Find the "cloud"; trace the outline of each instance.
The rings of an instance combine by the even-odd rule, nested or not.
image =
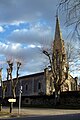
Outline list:
[[[12,43],[16,43],[25,44],[26,46],[30,45],[34,45],[39,46],[43,44],[44,45],[50,45],[52,41],[53,37],[52,28],[51,27],[47,25],[43,25],[39,23],[37,23],[33,25],[28,29],[17,29],[12,32],[7,38],[7,42],[8,41]]]
[[[5,31],[3,27],[1,25],[0,27],[0,32],[4,32]]]
[[[36,47],[31,47],[33,46],[27,47],[26,48],[22,46],[22,45],[18,43],[13,43],[15,44],[8,43],[7,45],[3,43],[0,42],[0,57],[1,55],[5,57],[4,61],[3,59],[3,64],[7,64],[6,62],[7,60],[11,60],[11,58],[14,62],[19,61],[22,63],[21,69],[22,71],[26,71],[27,73],[27,71],[31,73],[32,72],[34,72],[42,70],[44,67],[44,62],[47,63],[45,56],[41,53],[40,48]]]
[[[53,20],[54,16],[56,12],[55,13],[56,9],[56,5],[58,1],[54,0],[43,0],[45,1],[41,0],[19,0],[21,1],[13,0],[7,0],[9,1],[4,0],[0,0],[0,23],[9,23],[9,24],[22,22],[23,21],[32,21],[34,20],[43,18],[49,20]]]

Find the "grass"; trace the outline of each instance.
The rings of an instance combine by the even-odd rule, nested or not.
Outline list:
[[[7,111],[2,111],[4,110],[0,111],[0,117],[5,117],[3,116],[12,117],[10,118],[14,117],[12,118],[19,116],[16,114],[14,114]]]
[[[7,111],[0,111],[0,116],[7,115],[9,115],[9,112]]]

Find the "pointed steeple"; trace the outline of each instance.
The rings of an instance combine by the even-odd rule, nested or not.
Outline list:
[[[56,15],[56,25],[55,32],[55,36],[54,40],[61,40],[62,38],[61,32],[60,29],[60,25],[58,15]]]

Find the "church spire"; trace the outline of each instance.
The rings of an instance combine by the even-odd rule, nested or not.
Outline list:
[[[56,15],[56,27],[55,32],[55,36],[54,40],[61,40],[62,38],[61,32],[60,29],[60,25],[58,15]]]

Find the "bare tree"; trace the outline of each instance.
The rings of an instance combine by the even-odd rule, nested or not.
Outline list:
[[[71,39],[74,43],[75,41],[74,46],[77,46],[77,49],[74,50],[73,62],[73,66],[74,64],[75,66],[73,70],[74,74],[76,70],[77,71],[79,72],[80,71],[79,68],[80,54],[79,56],[80,51],[79,53],[80,49],[80,0],[60,0],[59,4],[58,5],[58,12],[60,15],[62,20],[63,18],[64,20],[65,26],[67,26],[69,32],[68,37],[68,39]],[[78,41],[78,45],[77,43]],[[62,17],[63,16],[65,17]],[[70,65],[71,67],[71,64]]]
[[[5,92],[7,88],[6,83],[5,85],[2,79],[2,68],[0,68],[0,80],[2,92],[2,97],[4,100],[5,96]]]
[[[65,54],[61,54],[57,51],[55,52],[57,52],[56,57],[54,53],[53,55],[53,51],[52,47],[50,51],[49,49],[49,51],[44,48],[42,51],[44,55],[45,54],[46,55],[49,61],[49,66],[48,67],[50,71],[52,76],[49,76],[53,78],[52,79],[55,91],[55,105],[59,100],[61,88],[65,81],[68,79],[69,65],[72,66],[71,64],[73,63],[76,58],[75,57],[75,53],[74,55],[75,51],[75,48],[71,42],[72,41],[67,41],[65,47],[66,45],[66,56]],[[65,62],[65,55],[67,59],[66,65]],[[65,64],[65,66],[66,72],[63,67]],[[74,70],[74,69],[70,69],[72,73],[72,70]]]
[[[69,67],[69,72],[73,74],[75,74],[77,70],[78,72],[79,70],[79,65],[80,57],[79,59],[80,54],[79,56],[79,50],[74,46],[74,42],[72,41],[67,41],[65,46],[66,46],[67,60]]]
[[[9,61],[7,61],[9,68],[7,70],[7,81],[10,75],[11,85],[12,91],[12,95],[15,99],[16,95],[16,93],[15,89],[18,82],[18,80],[19,72],[18,74],[21,64],[20,62],[17,62],[17,67],[16,76],[16,80],[17,78],[16,82],[14,82],[12,76],[13,66],[13,62]]]
[[[75,47],[72,42],[73,41],[67,41],[65,45],[66,47],[67,60],[67,61],[69,65],[71,61],[72,62],[76,59],[77,53],[75,57],[75,53],[76,49]]]
[[[55,92],[55,106],[59,101],[60,95],[61,87],[65,81],[68,77],[68,67],[66,64],[65,68],[66,66],[66,73],[63,69],[63,65],[65,64],[64,61],[65,57],[64,59],[64,55],[60,55],[58,52],[56,57],[55,54],[50,55],[48,51],[44,50],[43,49],[43,53],[48,57],[50,64],[50,66],[48,66],[52,69],[50,71],[52,75],[52,79],[54,84]]]
[[[65,13],[66,21],[65,21],[67,26],[69,26],[73,25],[74,29],[73,30],[73,34],[71,35],[77,35],[77,36],[80,41],[80,0],[60,0],[58,10],[59,8],[60,14],[60,15],[64,13]]]

